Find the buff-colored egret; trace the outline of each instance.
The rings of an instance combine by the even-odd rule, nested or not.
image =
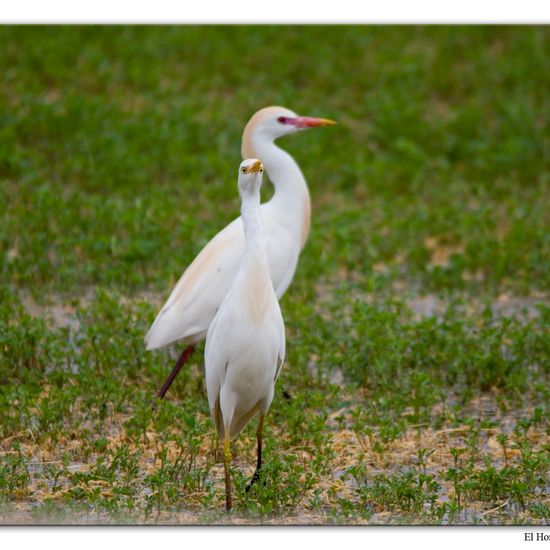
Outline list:
[[[249,159],[242,162],[239,169],[238,185],[241,198],[241,215],[245,238],[244,252],[235,278],[207,332],[205,354],[205,373],[209,405],[219,436],[224,441],[224,465],[227,511],[231,511],[232,501],[230,466],[231,461],[230,440],[236,437],[248,422],[259,412],[259,420],[257,435],[257,466],[247,490],[257,478],[262,464],[262,437],[264,418],[273,398],[274,385],[285,357],[285,342],[284,325],[277,297],[270,276],[266,241],[262,229],[263,221],[260,214],[260,190],[262,179],[262,163],[256,159]]]
[[[259,158],[275,188],[274,196],[259,208],[265,234],[268,262],[272,283],[278,298],[282,296],[292,280],[300,253],[308,236],[310,224],[310,199],[307,185],[300,169],[292,157],[273,142],[278,138],[304,129],[336,124],[328,119],[299,116],[290,110],[280,107],[267,107],[254,114],[246,126],[242,138],[242,158]],[[177,374],[192,353],[195,344],[205,338],[208,328],[237,274],[244,248],[244,237],[242,220],[240,216],[214,237],[200,252],[181,277],[145,337],[148,351],[179,341],[186,345],[171,373],[158,395],[163,397]]]

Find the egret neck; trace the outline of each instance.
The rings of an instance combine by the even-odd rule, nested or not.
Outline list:
[[[300,243],[300,248],[303,248],[309,234],[311,211],[310,197],[306,182],[299,167],[290,154],[278,147],[269,136],[261,132],[247,134],[245,129],[242,152],[244,158],[257,158],[261,160],[268,175],[274,186],[275,190],[273,197],[264,207],[271,209],[281,223],[290,229]]]
[[[267,265],[267,253],[265,241],[263,235],[260,214],[260,185],[252,186],[245,190],[241,191],[241,213],[245,237],[245,244],[244,257],[256,257]]]

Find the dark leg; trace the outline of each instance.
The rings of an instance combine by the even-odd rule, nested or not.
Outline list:
[[[229,433],[230,432],[226,431],[224,439],[224,472],[225,476],[226,498],[226,511],[230,512],[232,508],[232,495],[231,480],[230,467],[231,459],[230,444]]]
[[[245,491],[249,492],[253,484],[257,481],[259,477],[262,464],[262,441],[263,431],[264,415],[260,413],[258,428],[256,433],[257,439],[257,464],[256,469],[251,479],[247,485]]]
[[[163,399],[166,393],[173,382],[175,378],[183,366],[188,360],[194,350],[194,344],[184,349],[169,376],[159,392],[157,394],[158,399]]]

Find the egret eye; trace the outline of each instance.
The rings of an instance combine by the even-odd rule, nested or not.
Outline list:
[[[244,175],[246,172],[246,168],[243,167],[241,170],[241,171]]]
[[[281,116],[277,118],[277,122],[279,122],[281,124],[286,124],[287,118],[283,116]]]
[[[259,173],[263,173],[263,169],[261,169],[260,168]]]

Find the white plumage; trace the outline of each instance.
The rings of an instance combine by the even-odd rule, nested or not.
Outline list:
[[[230,452],[229,440],[236,437],[250,419],[259,411],[260,419],[258,434],[258,463],[255,478],[261,466],[261,434],[264,417],[273,399],[274,385],[284,360],[285,350],[284,325],[277,297],[270,278],[266,243],[262,229],[260,210],[261,162],[255,158],[242,162],[239,171],[239,189],[241,196],[241,212],[245,238],[244,251],[237,274],[226,296],[208,329],[205,352],[205,370],[209,407],[219,435],[224,441],[224,459],[226,486],[226,509],[231,510]]]
[[[248,123],[243,134],[242,153],[244,158],[257,158],[261,160],[275,188],[272,199],[260,207],[260,216],[264,230],[269,270],[274,289],[279,298],[284,294],[293,277],[300,252],[308,236],[310,221],[310,201],[307,186],[299,167],[290,155],[275,145],[274,140],[280,137],[306,128],[334,124],[331,120],[297,116],[293,111],[279,107],[268,107],[256,113]],[[199,254],[183,274],[145,337],[148,350],[164,347],[176,341],[193,344],[204,339],[209,326],[237,274],[244,248],[243,220],[239,217],[213,238]]]

